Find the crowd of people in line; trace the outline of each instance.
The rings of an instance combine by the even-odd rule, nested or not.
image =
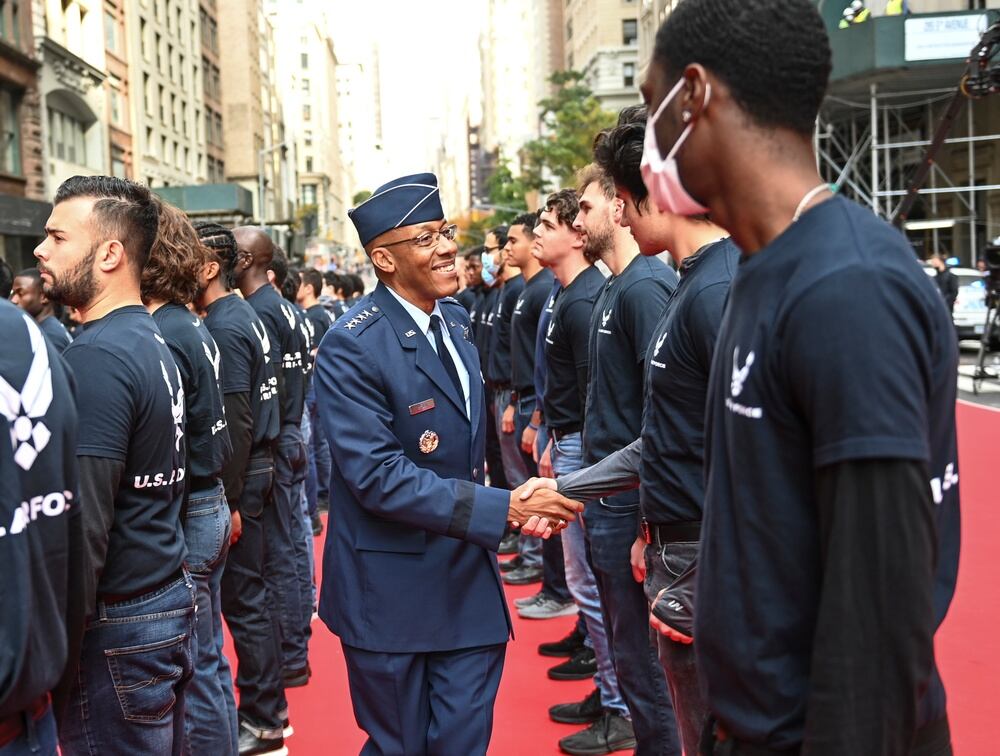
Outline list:
[[[390,180],[349,214],[379,282],[367,295],[351,279],[295,268],[262,229],[195,222],[132,181],[76,176],[60,186],[34,268],[15,277],[12,305],[0,301],[0,409],[10,424],[10,447],[0,442],[0,559],[20,576],[6,583],[4,634],[13,652],[0,657],[0,754],[61,753],[283,754],[292,729],[285,689],[308,684],[313,611],[342,641],[356,720],[369,737],[363,754],[485,754],[511,623],[502,584],[538,586],[512,607],[525,621],[577,615],[571,633],[538,646],[552,679],[595,681],[584,700],[552,703],[550,718],[582,727],[557,744],[567,754],[867,754],[951,754],[944,687],[934,660],[933,638],[955,591],[959,537],[955,332],[937,287],[920,268],[905,238],[867,210],[833,194],[817,172],[811,133],[832,67],[826,29],[809,0],[684,0],[662,25],[641,91],[646,104],[622,109],[616,125],[595,135],[592,159],[575,181],[460,254],[432,173]],[[320,596],[312,549],[328,507]],[[74,308],[81,325],[70,337],[53,314],[54,303]],[[236,676],[223,652],[223,617],[234,639]]]

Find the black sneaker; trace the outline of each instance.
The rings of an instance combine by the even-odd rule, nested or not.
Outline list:
[[[502,573],[511,572],[521,567],[523,563],[523,558],[519,555],[505,561],[500,561],[499,568]]]
[[[317,508],[319,512],[324,513],[329,513],[329,503],[328,499],[322,498],[317,499]]]
[[[543,577],[543,569],[541,566],[535,567],[522,566],[517,569],[504,574],[502,577],[503,582],[509,585],[527,585],[541,582]]]
[[[569,660],[549,669],[547,674],[550,679],[557,680],[584,680],[594,676],[597,671],[597,664],[594,652],[591,648],[585,647]]]
[[[555,642],[543,643],[538,646],[538,653],[543,656],[552,657],[564,657],[571,658],[581,651],[584,647],[584,635],[575,624],[573,629],[567,636],[560,640]]]
[[[506,535],[501,541],[497,553],[503,555],[517,554],[519,549],[519,535],[517,532],[513,532]]]
[[[563,738],[559,742],[560,750],[572,756],[601,756],[618,751],[633,750],[637,744],[631,722],[620,714],[604,711],[601,716],[585,730]]]
[[[302,687],[307,685],[311,676],[311,669],[308,663],[305,666],[297,669],[282,669],[282,675],[284,688]]]
[[[238,748],[239,756],[255,756],[259,754],[267,754],[271,756],[287,756],[288,750],[284,744],[284,739],[280,729],[270,730],[260,729],[252,726],[246,722],[240,722]]]
[[[554,722],[572,724],[587,724],[600,719],[603,713],[599,690],[595,688],[583,701],[575,703],[561,704],[550,707],[549,716]]]
[[[318,511],[314,514],[311,517],[312,532],[315,538],[323,534],[324,527]]]

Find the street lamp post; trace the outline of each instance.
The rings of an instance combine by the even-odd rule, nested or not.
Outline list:
[[[259,170],[258,183],[258,206],[260,217],[260,226],[262,229],[266,227],[265,220],[265,157],[269,154],[276,151],[285,149],[288,145],[287,141],[272,146],[266,147],[258,151],[258,166]]]

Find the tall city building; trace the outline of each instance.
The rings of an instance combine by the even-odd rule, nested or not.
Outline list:
[[[340,146],[346,183],[345,196],[349,201],[359,190],[371,190],[385,181],[388,170],[382,146],[381,110],[377,46],[372,45],[364,55],[354,55],[346,61],[343,55],[338,54],[337,80]]]
[[[129,76],[126,16],[127,12],[126,0],[104,0],[103,17],[106,72],[105,87],[106,101],[105,118],[109,131],[109,174],[125,178],[133,178],[133,149],[131,115],[132,100],[131,81]]]
[[[274,28],[275,50],[275,79],[283,96],[288,140],[294,148],[300,220],[307,235],[338,244],[344,243],[347,228],[347,210],[351,199],[345,196],[344,168],[341,160],[337,92],[337,57],[328,32],[329,24],[323,4],[315,0],[292,5],[278,0],[267,0],[265,6],[268,18]]]
[[[638,62],[640,75],[644,73],[652,57],[656,34],[663,21],[681,0],[640,0],[641,3],[639,21]]]
[[[132,133],[134,178],[153,187],[185,185],[205,182],[207,178],[207,131],[203,118],[204,109],[203,84],[215,94],[221,85],[215,69],[203,70],[201,33],[199,27],[201,7],[199,0],[127,0],[125,18],[128,38],[129,76],[132,92]],[[65,4],[66,0],[48,0],[56,5]]]
[[[226,30],[226,53],[220,57],[221,77],[221,99],[223,110],[223,142],[225,155],[225,177],[228,182],[239,184],[252,193],[256,218],[263,223],[283,223],[289,221],[288,210],[284,205],[282,174],[284,165],[283,154],[289,148],[284,142],[283,126],[275,84],[275,71],[273,30],[260,0],[227,0],[219,4],[218,17],[220,27]]]
[[[636,0],[568,0],[564,12],[564,51],[566,68],[583,72],[587,83],[606,109],[614,111],[639,102],[639,27],[640,3]]]
[[[31,0],[6,0],[0,3],[0,259],[6,259],[15,271],[30,265],[31,254],[49,212],[49,205],[44,201],[46,193],[42,122],[44,109],[39,88],[39,61],[35,49],[33,33],[33,10]]]
[[[216,0],[199,0],[199,30],[203,112],[197,128],[204,134],[205,150],[205,178],[208,184],[222,183],[225,179],[225,159],[222,94],[221,90],[222,72],[221,73],[219,27]]]
[[[100,4],[96,12],[90,12],[90,4],[81,0],[45,0],[35,2],[34,26],[38,53],[42,61],[40,83],[43,111],[42,125],[47,159],[46,194],[50,200],[61,182],[73,174],[91,175],[106,173],[110,170],[108,124],[108,101],[104,12]],[[127,118],[127,111],[120,111],[119,116]]]

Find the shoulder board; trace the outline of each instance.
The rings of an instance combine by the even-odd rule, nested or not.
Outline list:
[[[443,303],[461,304],[455,297],[447,296],[440,299],[439,301]]]
[[[381,309],[376,305],[369,304],[365,307],[353,308],[338,320],[335,327],[342,329],[355,334],[359,334],[368,328],[370,324],[382,317]]]

